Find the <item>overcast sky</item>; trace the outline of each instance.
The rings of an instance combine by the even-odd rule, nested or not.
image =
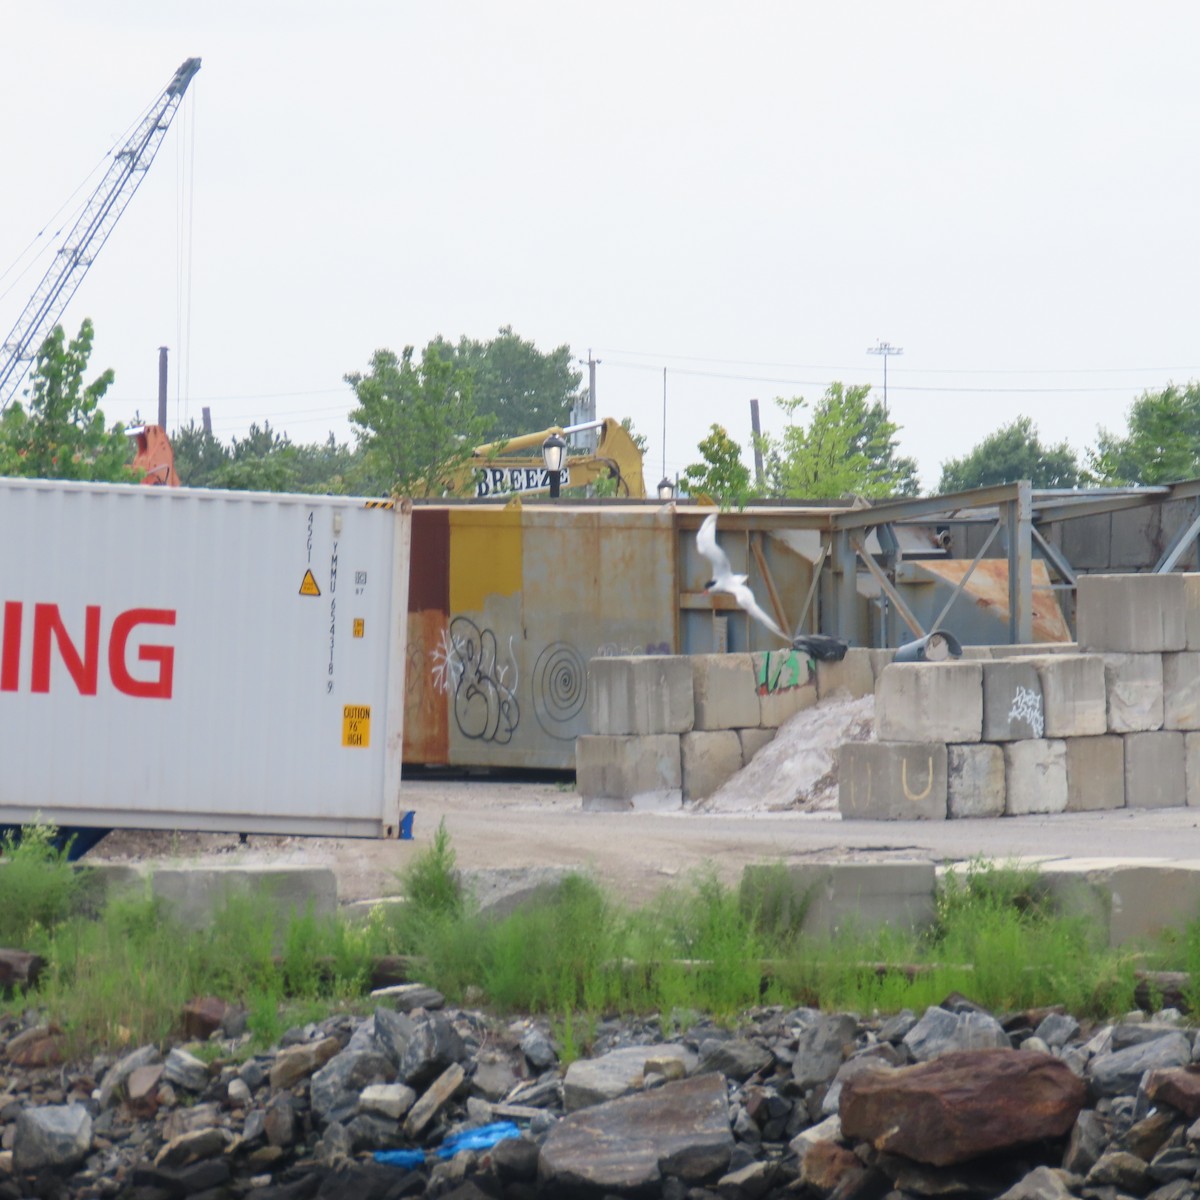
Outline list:
[[[645,476],[651,487],[663,472],[663,369],[667,367],[665,468],[681,472],[714,421],[749,448],[749,398],[759,397],[768,432],[783,427],[775,396],[819,397],[831,379],[882,387],[883,358],[865,352],[882,339],[904,351],[888,363],[888,404],[927,487],[936,484],[942,463],[1022,413],[1034,418],[1044,440],[1089,446],[1099,425],[1123,431],[1128,406],[1142,390],[1199,377],[1197,247],[1200,6],[1185,0],[952,2],[731,3],[403,2],[76,0],[3,1],[0,64],[0,339],[15,322],[48,262],[22,253],[43,229],[42,245],[99,181],[98,169],[187,56],[204,60],[155,163],[67,310],[68,333],[89,315],[97,328],[93,366],[117,371],[105,408],[111,420],[154,414],[158,345],[171,347],[170,425],[211,408],[215,433],[226,439],[265,418],[298,441],[351,438],[346,373],[365,368],[373,351],[464,335],[486,340],[505,324],[546,351],[566,342],[581,360],[596,355],[599,415],[629,416],[651,442]]]

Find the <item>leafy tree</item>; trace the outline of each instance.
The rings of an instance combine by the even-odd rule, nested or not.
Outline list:
[[[170,439],[177,472],[183,485],[193,487],[212,487],[219,486],[214,482],[217,472],[229,462],[229,450],[209,432],[193,420],[170,435]]]
[[[77,337],[68,343],[61,325],[55,327],[38,350],[27,396],[28,407],[13,401],[0,417],[0,474],[33,478],[133,482],[139,478],[130,466],[134,448],[119,423],[109,430],[99,403],[115,378],[111,368],[87,384],[84,379],[95,336],[91,320],[84,319]]]
[[[573,368],[570,347],[564,344],[547,353],[539,352],[533,343],[522,339],[505,325],[491,341],[481,342],[462,336],[456,346],[439,337],[429,344],[429,348],[471,375],[474,406],[484,421],[481,443],[567,425],[580,396],[581,373]]]
[[[763,438],[770,492],[777,496],[813,499],[836,498],[852,494],[872,498],[899,495],[915,495],[918,489],[916,461],[897,455],[895,437],[899,427],[889,420],[880,402],[868,403],[869,385],[849,386],[834,381],[814,407],[807,427],[795,423],[794,417],[808,403],[801,397],[776,400],[790,420],[780,439]]]
[[[1028,479],[1038,488],[1070,488],[1078,486],[1081,477],[1075,453],[1065,441],[1053,446],[1042,445],[1032,419],[1022,416],[987,436],[964,457],[943,462],[939,491],[952,492]]]
[[[1193,382],[1182,388],[1172,383],[1159,392],[1146,391],[1134,402],[1129,412],[1127,434],[1122,438],[1100,429],[1096,448],[1089,452],[1089,478],[1095,482],[1111,485],[1153,485],[1200,476],[1200,384]]]
[[[732,506],[742,507],[751,494],[751,478],[749,468],[742,462],[740,445],[731,438],[725,428],[718,424],[712,424],[709,436],[698,443],[702,461],[685,467],[684,473],[691,493],[703,493],[726,509]]]
[[[354,388],[360,406],[350,413],[363,457],[359,479],[370,493],[405,492],[419,496],[441,496],[445,474],[464,464],[476,445],[486,440],[487,418],[479,416],[472,401],[472,376],[432,344],[426,348],[419,363],[414,362],[414,348],[408,345],[399,358],[390,350],[380,349],[372,356],[369,372],[346,375],[346,381]]]

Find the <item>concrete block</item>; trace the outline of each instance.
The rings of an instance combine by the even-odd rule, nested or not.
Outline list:
[[[181,867],[142,862],[135,864],[86,864],[89,888],[96,887],[99,893],[113,896],[130,889],[148,893],[163,904],[168,915],[187,930],[207,930],[220,910],[231,901],[252,900],[259,918],[281,937],[292,917],[304,917],[310,909],[317,919],[332,918],[337,910],[337,881],[332,869],[316,867],[257,866],[233,864],[210,867]]]
[[[776,733],[775,729],[751,728],[737,730],[741,746],[742,766],[748,765],[758,751],[773,741]]]
[[[944,743],[861,742],[843,744],[838,751],[839,808],[843,819],[895,820],[900,819],[945,819],[948,811],[947,750]]]
[[[1068,795],[1066,811],[1072,812],[1117,809],[1125,806],[1124,763],[1124,738],[1111,735],[1070,738],[1065,739]]]
[[[1041,868],[1041,882],[1056,902],[1056,908],[1069,915],[1085,916],[1091,926],[1101,931],[1109,945],[1114,947],[1156,936],[1168,929],[1181,929],[1193,919],[1200,905],[1200,863],[1087,859],[1076,859]]]
[[[874,693],[875,677],[871,661],[871,650],[863,648],[849,648],[841,661],[816,661],[816,670],[818,699],[823,700],[838,694],[847,695],[854,700]]]
[[[965,645],[961,647],[961,658],[969,660],[975,660],[990,661],[993,657],[991,647],[986,645]]]
[[[1164,713],[1163,728],[1171,730],[1200,730],[1200,651],[1177,652],[1162,655],[1163,672]]]
[[[730,730],[696,731],[682,735],[680,739],[683,801],[692,802],[706,798],[742,767],[741,743],[736,731]]]
[[[812,707],[817,703],[816,673],[809,656],[793,649],[753,653],[754,672],[759,701],[759,724],[765,728],[776,729],[794,714]]]
[[[1065,741],[1054,739],[1014,741],[1004,745],[1007,796],[1005,812],[1009,815],[1064,812],[1067,806],[1068,794]]]
[[[1001,746],[983,743],[975,745],[961,744],[948,746],[948,814],[950,818],[998,817],[1004,814],[1006,793],[1004,755]]]
[[[1158,731],[1125,735],[1125,801],[1128,808],[1183,807],[1186,801],[1184,734],[1176,731]]]
[[[1107,732],[1107,697],[1103,659],[1098,655],[1063,655],[1038,656],[1034,661],[1041,682],[1046,736],[1054,738],[1101,735]]]
[[[1121,575],[1082,575],[1077,578],[1077,639],[1083,651],[1146,653],[1187,649],[1185,578],[1178,574],[1125,574]]]
[[[582,735],[576,739],[576,781],[585,809],[611,807],[603,801],[619,801],[622,808],[653,806],[678,807],[682,804],[682,781],[680,739],[678,735],[663,734],[646,737],[594,735]]]
[[[868,654],[872,669],[873,676],[877,682],[880,675],[886,666],[890,665],[893,661],[897,652],[895,648],[869,649]]]
[[[759,724],[760,708],[753,663],[750,654],[691,655],[693,686],[694,730],[730,730]]]
[[[1163,700],[1163,654],[1105,653],[1103,657],[1107,700],[1108,732],[1118,734],[1156,730],[1162,728],[1164,715]]]
[[[591,733],[613,736],[675,734],[690,731],[694,726],[694,707],[691,660],[688,656],[593,657],[588,666],[588,696]]]
[[[991,646],[991,655],[993,659],[1000,659],[1018,657],[1033,657],[1051,654],[1072,654],[1080,652],[1076,642],[1045,642],[1038,643],[999,645]]]
[[[1003,659],[983,664],[983,718],[982,737],[985,742],[1000,742],[1043,737],[1045,724],[1041,682],[1036,667],[1031,661],[1019,659]]]
[[[917,933],[929,927],[935,919],[936,872],[933,863],[895,861],[883,863],[807,863],[784,866],[748,866],[743,873],[739,897],[744,907],[757,912],[768,926],[793,929],[819,937],[831,937],[843,932],[868,932],[887,926]]]
[[[981,741],[983,710],[982,663],[978,662],[958,662],[908,664],[894,663],[885,669],[876,686],[875,719],[880,741],[905,742],[976,742]]]
[[[1186,732],[1184,736],[1185,754],[1185,798],[1187,806],[1200,806],[1200,733]]]
[[[1188,572],[1181,576],[1184,582],[1186,649],[1190,651],[1200,651],[1200,573]]]

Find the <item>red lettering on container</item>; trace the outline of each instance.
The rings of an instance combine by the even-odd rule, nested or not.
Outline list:
[[[174,626],[176,618],[176,611],[156,609],[132,609],[120,614],[113,623],[109,646],[109,665],[111,678],[115,687],[124,694],[137,697],[170,699],[172,695],[174,648],[160,645],[141,645],[138,650],[138,660],[158,665],[157,677],[151,680],[138,680],[129,673],[126,658],[127,643],[132,630],[140,624]]]
[[[101,609],[97,604],[84,607],[82,649],[69,631],[58,604],[40,603],[33,605],[32,653],[29,680],[29,692],[43,694],[51,692],[54,648],[80,696],[94,696],[98,693],[101,641]],[[129,641],[139,626],[175,626],[176,610],[137,608],[118,613],[109,632],[107,661],[112,686],[120,693],[139,698],[170,699],[173,692],[174,647],[160,644],[142,644],[137,647],[136,660],[154,668],[151,678],[138,678],[130,672]],[[0,692],[20,691],[24,604],[18,600],[3,603],[0,631]]]
[[[100,631],[100,607],[88,605],[85,612],[84,654],[82,658],[64,626],[57,604],[36,604],[34,610],[33,656],[31,686],[32,693],[46,693],[50,691],[51,635],[57,640],[60,656],[81,695],[95,695],[97,691]]]

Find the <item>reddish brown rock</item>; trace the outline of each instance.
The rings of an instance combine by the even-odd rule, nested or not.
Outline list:
[[[952,1052],[926,1063],[889,1072],[864,1074],[845,1082],[840,1099],[840,1115],[844,1137],[869,1141],[877,1150],[900,1154],[916,1161],[943,1167],[968,1161],[978,1156],[1069,1133],[1083,1105],[1087,1087],[1060,1059],[1034,1052],[998,1049]]]
[[[38,979],[46,964],[45,959],[38,955],[17,950],[7,949],[0,949],[0,994],[8,993],[15,987],[29,988],[36,986]]]
[[[206,1040],[219,1028],[229,1009],[227,1002],[217,997],[207,996],[192,1000],[184,1007],[182,1020],[185,1037],[201,1040]]]
[[[140,1118],[153,1119],[158,1109],[158,1089],[164,1070],[164,1065],[160,1063],[137,1068],[131,1072],[126,1082],[126,1101],[131,1114]]]
[[[805,1185],[823,1195],[828,1195],[841,1185],[844,1189],[853,1187],[855,1182],[866,1176],[866,1169],[853,1151],[832,1141],[824,1141],[815,1143],[803,1159],[800,1178]]]
[[[1166,1103],[1192,1120],[1200,1116],[1200,1066],[1155,1070],[1149,1073],[1146,1082],[1146,1095],[1153,1104]]]
[[[9,1040],[6,1049],[7,1058],[15,1066],[25,1068],[35,1068],[61,1065],[65,1060],[66,1052],[65,1037],[61,1029],[53,1025],[47,1025],[26,1030]]]

